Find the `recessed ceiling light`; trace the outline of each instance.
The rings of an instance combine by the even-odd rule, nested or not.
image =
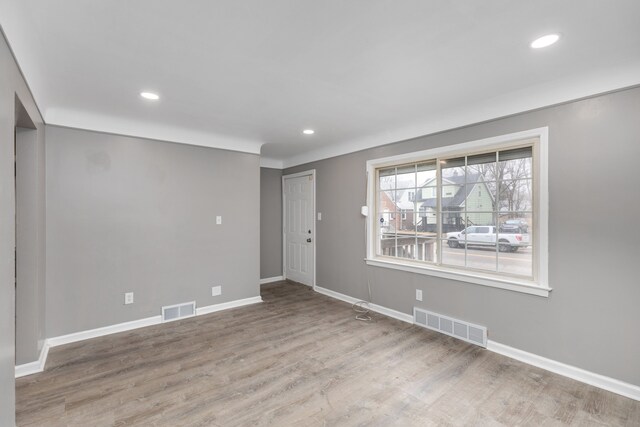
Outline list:
[[[315,131],[311,129],[307,129],[303,130],[303,132],[305,135],[311,135],[315,133]]]
[[[158,94],[150,92],[141,92],[140,95],[142,97],[149,100],[159,100],[159,98],[160,98]]]
[[[533,41],[530,45],[532,48],[537,49],[547,47],[555,43],[559,40],[560,36],[557,34],[549,34],[544,36],[543,36]]]

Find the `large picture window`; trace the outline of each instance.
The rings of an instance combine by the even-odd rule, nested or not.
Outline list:
[[[546,195],[541,195],[541,188],[546,185],[546,129],[463,144],[368,162],[370,219],[368,229],[369,244],[368,263],[395,268],[405,266],[412,271],[433,274],[543,295],[549,290],[546,280]]]

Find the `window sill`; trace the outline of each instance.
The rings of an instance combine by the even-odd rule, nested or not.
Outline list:
[[[413,264],[409,262],[399,262],[388,259],[377,258],[375,259],[364,259],[368,265],[439,277],[454,280],[471,283],[528,294],[545,297],[548,297],[552,288],[546,286],[542,286],[530,281],[521,279],[504,277],[498,277],[475,272],[466,272],[458,270],[449,269],[445,267]]]

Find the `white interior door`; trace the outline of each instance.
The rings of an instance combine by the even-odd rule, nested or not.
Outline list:
[[[283,186],[284,222],[283,226],[284,236],[284,274],[286,278],[310,286],[314,286],[314,273],[315,255],[314,251],[315,227],[315,196],[314,173],[312,171],[283,177]]]

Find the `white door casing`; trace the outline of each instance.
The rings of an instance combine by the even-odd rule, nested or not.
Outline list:
[[[310,286],[315,286],[315,170],[283,176],[283,274],[285,278]]]

